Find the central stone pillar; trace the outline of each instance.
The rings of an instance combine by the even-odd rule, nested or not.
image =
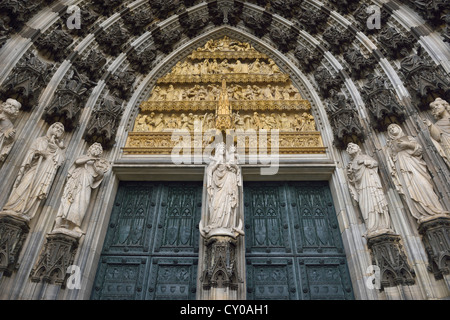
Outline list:
[[[202,300],[236,300],[245,299],[245,250],[243,226],[242,174],[237,159],[236,151],[233,145],[227,150],[225,143],[219,143],[215,149],[215,153],[205,171],[204,207],[202,213],[202,218],[199,225],[199,229],[202,239],[199,252],[198,284],[197,299]]]

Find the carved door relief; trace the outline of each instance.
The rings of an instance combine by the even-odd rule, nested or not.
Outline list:
[[[92,299],[160,300],[195,299],[197,274],[199,237],[198,227],[201,209],[202,183],[190,182],[122,182],[119,187],[109,225],[92,293]]]
[[[354,299],[345,256],[330,192],[327,182],[267,183],[244,183],[244,204],[246,243],[247,299],[257,300],[262,299],[299,300],[320,299]]]

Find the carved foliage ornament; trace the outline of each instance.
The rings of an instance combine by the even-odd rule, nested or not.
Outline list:
[[[73,39],[66,31],[60,30],[54,30],[49,34],[39,39],[35,42],[36,47],[44,54],[50,58],[56,61],[62,61],[67,55],[67,48],[73,43]]]
[[[215,25],[229,24],[234,26],[240,21],[242,13],[243,3],[235,0],[231,7],[228,3],[222,3],[218,4],[217,1],[212,1],[208,3],[208,8],[210,19]]]
[[[84,137],[85,140],[91,143],[98,142],[102,145],[104,149],[109,149],[115,142],[115,137],[120,120],[123,113],[122,103],[123,101],[111,95],[106,95],[98,107],[96,107],[92,114],[87,126]]]
[[[350,68],[352,77],[353,77],[357,80],[362,78],[368,73],[372,70],[376,62],[375,58],[372,56],[367,57],[369,58],[364,57],[359,50],[355,48],[351,48],[351,49],[345,52],[343,56],[347,62]]]
[[[307,8],[302,10],[298,18],[298,22],[303,26],[304,26],[309,33],[314,34],[315,34],[322,30],[326,23],[328,18],[328,14],[320,10],[315,10]]]
[[[46,122],[51,123],[58,121],[64,124],[66,130],[69,131],[73,129],[78,123],[78,121],[85,103],[94,84],[88,77],[80,73],[73,67],[69,72],[56,91],[54,97],[50,103],[45,109],[45,113],[43,114],[43,118]]]
[[[11,73],[1,86],[0,91],[4,100],[11,97],[16,97],[14,98],[23,104],[23,110],[27,111],[37,104],[39,96],[50,77],[51,67],[52,66],[42,61],[32,53],[26,53],[22,59],[17,64]]]
[[[331,98],[327,100],[327,112],[334,134],[334,143],[338,148],[345,149],[350,142],[357,144],[363,142],[365,138],[364,131],[361,124],[357,110],[352,105],[350,100],[346,98],[343,93],[337,93],[334,89],[331,92]]]
[[[128,42],[129,36],[127,31],[118,24],[115,24],[106,30],[104,30],[96,35],[96,39],[103,51],[108,54],[114,56],[118,55],[122,50],[123,44]]]
[[[404,58],[412,48],[414,44],[415,40],[412,34],[403,35],[394,28],[388,26],[380,30],[377,39],[384,49],[388,56],[394,59]]]
[[[312,49],[314,50],[309,50],[309,49],[301,45],[300,45],[296,47],[294,54],[297,59],[301,65],[303,70],[307,72],[311,72],[315,70],[319,65],[321,60],[322,60],[324,53],[320,50],[317,48]]]
[[[32,282],[42,282],[59,285],[64,285],[68,275],[67,271],[68,267],[72,265],[78,246],[78,240],[72,237],[62,234],[47,234],[47,240],[37,262],[30,275]]]
[[[409,266],[408,261],[400,242],[401,238],[397,235],[391,235],[386,234],[374,237],[368,239],[368,245],[371,250],[373,263],[380,268],[381,284],[381,291],[388,287],[392,287],[400,285],[413,285],[415,282],[415,271]]]
[[[393,90],[388,87],[388,83],[380,76],[370,76],[367,84],[363,87],[362,94],[363,97],[374,121],[375,127],[379,130],[384,131],[390,123],[402,123],[405,119],[404,107],[400,105]]]
[[[29,227],[27,223],[8,215],[0,215],[0,272],[5,276],[11,276],[14,270],[23,244],[29,231]]]
[[[450,100],[450,81],[447,74],[446,75],[430,63],[420,56],[421,51],[419,51],[417,55],[415,54],[403,59],[401,62],[401,72],[405,80],[408,90],[415,100],[414,102],[422,109],[426,109],[429,103],[433,101],[435,97],[439,96],[446,100]]]
[[[268,30],[272,22],[272,15],[266,12],[264,12],[261,14],[253,12],[246,12],[244,13],[243,14],[243,18],[244,24],[255,32],[256,36],[261,37],[268,32]]]

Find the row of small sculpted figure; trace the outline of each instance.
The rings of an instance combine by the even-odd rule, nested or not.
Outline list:
[[[267,130],[276,129],[291,131],[316,131],[314,117],[306,112],[289,116],[285,113],[280,114],[276,113],[271,113],[267,115],[263,112],[261,115],[256,112],[249,114],[241,115],[237,111],[231,115],[235,129],[241,129],[245,130],[252,129],[256,130],[263,129]],[[139,114],[135,124],[134,132],[159,132],[167,130],[184,129],[192,132],[195,128],[196,123],[205,131],[215,128],[215,113],[206,113],[203,115],[182,113],[181,115],[171,114],[170,116],[163,113],[156,114],[152,112],[149,114]]]
[[[428,170],[427,165],[423,158],[423,148],[416,138],[406,135],[398,124],[390,124],[387,130],[389,138],[386,145],[387,161],[390,174],[398,192],[406,197],[409,211],[419,224],[438,217],[449,217],[449,212],[443,207],[437,194],[434,190],[431,176]],[[387,202],[378,173],[378,162],[367,154],[363,154],[360,147],[350,142],[347,149],[350,159],[347,169],[350,191],[353,197],[359,204],[367,230],[367,237],[375,236],[384,233],[393,233]],[[433,116],[438,120],[434,123],[427,119],[422,120],[430,134],[431,139],[446,165],[450,168],[450,106],[445,100],[438,98],[430,104]]]
[[[198,63],[191,63],[187,61],[177,63],[173,68],[170,75],[199,75],[222,74],[262,74],[267,75],[280,74],[281,72],[280,68],[275,63],[273,60],[269,59],[267,63],[257,58],[253,63],[249,64],[237,59],[235,63],[230,62],[228,59],[224,59],[220,62],[215,59],[206,59],[202,62]]]
[[[301,96],[297,89],[292,85],[285,87],[268,85],[264,87],[260,87],[256,85],[248,85],[244,87],[234,84],[232,84],[227,88],[229,99],[234,101],[267,100],[301,100]],[[190,89],[176,88],[172,85],[169,85],[167,89],[160,86],[156,86],[153,91],[150,101],[218,101],[222,90],[218,85],[211,84],[206,86],[202,85],[196,85]]]
[[[34,140],[28,150],[22,162],[16,179],[9,197],[0,214],[13,216],[28,223],[36,214],[40,202],[46,199],[58,169],[65,162],[65,147],[63,142],[64,124],[57,122],[50,126],[45,135]],[[111,168],[109,161],[101,157],[103,150],[102,145],[98,143],[93,143],[86,154],[77,158],[68,171],[68,177],[64,189],[59,209],[57,214],[53,231],[62,231],[78,238],[84,233],[80,228],[89,204],[91,191],[99,186],[105,174]],[[5,160],[12,147],[16,133],[12,121],[18,114],[22,104],[13,99],[9,99],[1,105],[0,120],[0,139],[1,161]]]

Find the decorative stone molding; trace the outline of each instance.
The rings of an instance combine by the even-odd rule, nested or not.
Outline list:
[[[269,2],[271,7],[271,11],[274,13],[280,14],[284,17],[290,19],[294,16],[295,16],[297,12],[301,10],[300,4],[304,1],[302,0],[271,0],[267,2]]]
[[[150,71],[157,56],[157,50],[154,46],[146,47],[143,51],[139,52],[138,53],[137,49],[133,48],[128,52],[127,57],[133,69],[142,74],[146,74]]]
[[[144,32],[146,28],[154,19],[153,15],[150,10],[140,10],[136,12],[130,12],[122,17],[124,24],[127,29],[131,34],[138,35]]]
[[[272,40],[277,44],[280,51],[286,53],[294,48],[297,42],[298,34],[297,30],[293,28],[287,29],[283,27],[271,25],[273,26],[270,29],[269,35]]]
[[[412,48],[415,42],[414,38],[410,33],[406,37],[400,33],[393,27],[388,26],[381,29],[377,37],[378,42],[379,42],[387,55],[393,59],[399,59],[404,57],[408,55]]]
[[[323,11],[306,8],[301,11],[298,17],[298,23],[304,27],[310,34],[314,35],[323,30],[325,26],[328,19],[329,15]]]
[[[380,76],[369,76],[369,80],[363,88],[362,95],[365,101],[367,107],[373,120],[372,124],[378,131],[385,131],[390,123],[402,123],[405,119],[405,108],[398,101],[393,90],[389,88],[388,82]]]
[[[79,58],[74,61],[73,65],[78,71],[83,73],[87,76],[94,81],[98,81],[102,74],[103,68],[106,65],[107,61],[106,57],[99,51],[92,49],[88,54],[86,58],[84,59]]]
[[[42,282],[64,286],[67,278],[67,270],[73,263],[78,246],[78,239],[77,239],[63,233],[47,234],[47,240],[36,264],[30,274],[31,281],[36,282]]]
[[[123,101],[111,95],[107,95],[95,109],[92,114],[85,131],[84,138],[86,141],[91,143],[98,142],[102,145],[104,149],[108,149],[112,147],[115,142],[115,137],[120,120],[124,110],[123,111],[122,105]]]
[[[162,31],[160,27],[156,26],[151,32],[156,48],[166,54],[170,52],[172,49],[174,44],[180,40],[182,35],[182,33],[177,29],[171,30],[170,32],[167,30]]]
[[[239,1],[234,1],[231,6],[229,2],[217,1],[209,1],[208,4],[208,10],[211,21],[216,25],[229,24],[235,26],[241,19],[242,12],[243,8],[243,2]]]
[[[209,290],[212,288],[229,288],[232,290],[237,290],[238,283],[243,281],[238,276],[236,264],[236,251],[237,241],[228,237],[213,237],[205,241],[206,253],[206,261],[201,279],[204,290]]]
[[[182,28],[184,28],[184,33],[190,38],[197,36],[201,31],[209,22],[209,17],[207,13],[203,12],[187,13],[189,12],[185,11],[178,16],[179,22]]]
[[[328,48],[332,53],[338,54],[344,51],[355,38],[355,35],[351,33],[348,29],[341,30],[335,26],[329,26],[324,32],[322,36],[324,40],[328,43]]]
[[[265,11],[261,14],[251,11],[245,11],[242,18],[244,22],[245,25],[254,31],[256,36],[261,38],[261,37],[267,33],[272,22],[272,15]]]
[[[62,82],[56,91],[50,104],[46,107],[43,115],[43,119],[50,124],[58,121],[64,124],[64,126],[67,131],[71,131],[77,126],[81,111],[84,107],[84,104],[87,99],[94,84],[86,75],[81,74],[73,67],[69,72],[66,79]]]
[[[136,76],[134,70],[126,70],[120,71],[115,73],[110,76],[106,82],[111,91],[112,94],[123,100],[127,99],[132,95],[133,91],[133,86],[136,80]]]
[[[30,52],[25,54],[23,58],[18,62],[13,70],[1,86],[0,90],[3,99],[16,96],[17,100],[22,103],[22,108],[25,112],[31,110],[33,106],[37,105],[40,94],[49,80],[52,69],[52,65],[41,61],[37,56]]]
[[[104,30],[96,35],[96,39],[100,46],[102,50],[106,53],[110,55],[115,56],[119,55],[124,49],[125,44],[129,38],[127,31],[118,24],[113,24],[108,30]]]
[[[438,280],[443,278],[443,276],[450,275],[450,217],[439,217],[424,222],[420,224],[418,230],[421,235],[429,261],[428,270],[433,273],[434,277]]]
[[[302,70],[308,73],[313,71],[317,69],[324,55],[323,51],[322,51],[317,48],[312,49],[314,50],[310,50],[302,45],[298,45],[295,50],[294,55],[297,59],[302,67]]]
[[[345,97],[343,93],[337,93],[336,91],[332,90],[331,98],[327,100],[327,112],[334,135],[334,142],[335,146],[341,149],[345,149],[350,142],[357,144],[361,144],[365,139],[364,129],[361,124],[358,113],[352,105],[350,100]]]
[[[351,48],[343,54],[343,56],[347,63],[351,71],[351,76],[356,80],[361,79],[372,72],[375,64],[376,64],[376,59],[372,56],[367,57],[369,58],[364,57],[360,51],[355,48]]]
[[[405,58],[401,62],[401,72],[405,80],[406,86],[413,99],[413,103],[419,108],[423,110],[428,108],[429,104],[433,101],[435,97],[439,96],[448,101],[450,101],[450,79],[430,63],[421,57],[421,51],[417,53]]]
[[[381,291],[388,287],[392,287],[402,285],[413,285],[415,282],[415,271],[410,266],[408,262],[402,246],[400,242],[402,238],[398,235],[388,234],[382,234],[367,239],[367,243],[372,255],[372,262],[380,268],[381,286]]]
[[[27,221],[14,216],[4,214],[0,214],[0,276],[11,276],[15,269],[18,257],[23,245],[29,231],[29,227]]]
[[[331,96],[333,92],[335,92],[339,90],[342,84],[342,80],[340,77],[334,76],[323,66],[319,66],[314,73],[314,78],[318,87],[319,87],[319,91],[323,98],[327,98]]]
[[[73,43],[73,39],[65,30],[56,29],[47,35],[43,35],[42,38],[37,40],[35,44],[39,51],[41,51],[43,55],[55,61],[61,62],[67,55],[68,51],[68,47]]]

